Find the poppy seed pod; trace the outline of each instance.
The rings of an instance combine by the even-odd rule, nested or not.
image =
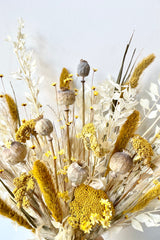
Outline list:
[[[77,74],[80,76],[85,77],[89,75],[90,70],[90,66],[86,60],[81,59],[77,69]]]
[[[113,154],[110,160],[109,165],[110,168],[113,172],[123,174],[127,173],[132,167],[133,165],[133,161],[131,157],[127,153],[123,152],[117,152]]]
[[[4,161],[6,161],[10,164],[16,164],[20,162],[24,162],[23,161],[25,158],[27,153],[27,149],[25,145],[19,142],[15,141],[13,143],[12,141],[10,148],[4,148],[4,149],[2,153],[2,154]]]
[[[36,124],[35,129],[38,134],[44,136],[49,136],[53,130],[53,126],[52,122],[48,119],[43,119],[39,120]]]
[[[65,89],[63,90],[59,90],[58,93],[58,101],[60,105],[64,105],[68,106],[73,104],[75,100],[75,92],[69,89]]]
[[[68,174],[68,178],[71,182],[73,187],[74,186],[78,186],[86,180],[88,175],[88,171],[87,167],[80,166],[77,162],[72,163],[70,166],[69,166],[67,174]]]

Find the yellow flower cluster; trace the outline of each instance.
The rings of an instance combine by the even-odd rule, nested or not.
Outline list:
[[[34,232],[34,230],[30,224],[29,226],[29,224],[26,220],[25,218],[20,215],[15,211],[7,204],[6,203],[5,201],[0,198],[0,214],[18,223],[19,225],[24,227],[28,229],[32,229]]]
[[[112,203],[108,201],[108,199],[107,195],[104,191],[100,190],[97,190],[87,185],[82,184],[76,188],[74,194],[74,199],[70,204],[70,212],[71,216],[68,219],[69,224],[74,228],[79,228],[86,233],[89,233],[93,227],[97,224],[99,224],[105,228],[107,228],[110,226],[110,222],[114,213],[114,209]]]
[[[25,121],[20,127],[16,133],[15,138],[17,139],[15,140],[21,142],[25,143],[27,139],[28,140],[29,140],[31,135],[36,135],[35,126],[36,122],[32,119],[32,120]]]
[[[63,191],[65,192],[60,192],[58,193],[58,197],[61,198],[66,202],[67,202],[71,199],[70,198],[68,194],[68,191]]]
[[[140,115],[138,111],[136,109],[132,114],[128,116],[127,120],[125,122],[122,126],[121,128],[115,144],[114,149],[112,153],[113,155],[116,152],[120,152],[124,150],[126,146],[129,141],[133,136],[138,126],[140,118]]]
[[[138,201],[138,203],[132,208],[125,211],[124,214],[130,212],[132,213],[135,212],[139,211],[145,208],[153,199],[157,198],[160,194],[160,183],[158,180],[158,184],[156,181],[156,185],[149,190],[143,195],[142,196]]]
[[[145,69],[154,61],[155,57],[155,56],[156,55],[152,54],[142,60],[137,66],[134,71],[131,77],[127,83],[125,84],[130,84],[131,88],[136,88],[138,84],[139,79]]]
[[[85,125],[82,130],[81,134],[78,136],[83,139],[85,147],[88,150],[92,150],[94,152],[95,156],[100,157],[104,156],[105,152],[105,151],[98,142],[96,135],[96,132],[95,127],[93,123],[89,123]]]
[[[151,144],[145,139],[138,135],[135,135],[132,139],[132,144],[134,149],[140,158],[144,159],[144,163],[146,164],[150,163],[151,159],[151,156],[153,156],[153,150]]]
[[[4,96],[8,107],[11,118],[14,122],[18,122],[18,112],[17,105],[11,96],[7,94],[4,95]]]
[[[67,172],[69,165],[67,165],[63,167],[63,169],[58,170],[57,173],[58,175],[63,174],[61,175],[66,175],[67,173]]]
[[[20,177],[15,178],[13,182],[16,187],[13,191],[14,196],[17,203],[18,208],[25,207],[29,207],[30,205],[28,196],[29,196],[34,189],[34,181],[33,177],[30,172],[28,175],[26,173],[22,173]]]
[[[33,169],[32,171],[33,175],[37,182],[44,197],[45,201],[46,204],[48,208],[52,213],[53,218],[57,221],[60,222],[62,221],[62,211],[61,209],[59,200],[55,190],[54,184],[52,180],[52,177],[47,167],[42,161],[38,160],[36,160],[33,165]]]

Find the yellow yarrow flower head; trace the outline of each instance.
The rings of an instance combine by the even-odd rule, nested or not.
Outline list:
[[[107,195],[104,191],[100,190],[97,190],[87,185],[82,184],[76,188],[74,194],[74,199],[70,204],[70,212],[71,216],[68,219],[69,224],[74,228],[79,228],[86,233],[89,233],[94,226],[98,224],[102,225],[102,226],[107,228],[110,226],[110,222],[114,213],[114,209],[112,204],[108,199]],[[104,203],[100,201],[103,199]],[[104,217],[104,213],[105,211],[106,215]]]
[[[36,135],[35,126],[36,122],[32,119],[33,120],[26,121],[22,124],[16,133],[15,138],[17,139],[15,140],[21,142],[25,143],[27,139],[28,140],[29,140],[31,135]]]

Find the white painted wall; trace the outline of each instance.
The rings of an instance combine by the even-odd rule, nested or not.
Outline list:
[[[25,0],[0,0],[0,72],[6,76],[5,80],[10,80],[9,73],[16,70],[17,64],[9,44],[4,41],[7,35],[15,36],[17,28],[17,18],[22,17],[25,22],[25,29],[29,39],[29,44],[35,47],[44,61],[48,64],[47,71],[43,71],[50,82],[55,81],[58,77],[63,66],[67,67],[72,72],[76,73],[76,68],[77,64],[81,58],[87,59],[91,66],[99,69],[96,75],[96,82],[104,80],[109,73],[117,77],[125,47],[133,31],[135,31],[131,49],[137,48],[137,55],[143,49],[140,58],[142,58],[153,52],[157,56],[156,60],[149,69],[144,77],[145,81],[156,80],[160,73],[160,0],[105,0]],[[25,240],[29,238],[28,233],[21,229],[16,232],[8,220],[0,219],[0,239]],[[145,233],[142,234],[131,229],[127,229],[118,235],[118,239],[128,239],[132,240],[137,238],[147,240],[151,239],[156,240],[160,235],[160,228],[155,229],[145,229]],[[16,83],[16,87],[21,86]],[[46,86],[44,83],[46,92]]]

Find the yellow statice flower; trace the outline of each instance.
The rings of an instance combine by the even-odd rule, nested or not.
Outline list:
[[[71,216],[68,219],[69,224],[74,228],[79,228],[86,233],[89,233],[93,226],[97,224],[105,224],[106,228],[109,227],[110,222],[112,218],[114,211],[114,209],[112,203],[108,201],[108,199],[107,195],[104,191],[100,190],[97,190],[87,185],[82,184],[76,188],[74,194],[74,199],[70,204],[70,212]],[[101,199],[107,200],[104,205],[101,203]],[[105,217],[104,215],[104,210],[106,213]],[[109,207],[106,209],[107,205]],[[107,221],[108,218],[108,223]]]
[[[150,163],[151,159],[151,156],[153,156],[153,150],[151,145],[147,140],[143,138],[139,135],[135,135],[132,139],[132,145],[134,149],[140,158],[144,159],[144,163],[146,164]]]
[[[16,187],[13,191],[13,193],[15,197],[16,203],[17,201],[17,205],[20,209],[23,205],[23,207],[29,207],[30,205],[29,199],[28,197],[34,189],[35,184],[34,183],[33,177],[31,173],[27,174],[26,173],[22,173],[20,176],[20,177],[15,178],[13,182]]]
[[[80,225],[80,229],[85,233],[90,233],[91,229],[92,229],[92,225],[90,221],[86,221],[88,222],[82,222]]]
[[[60,80],[60,87],[61,89],[65,88],[70,89],[70,85],[69,87],[70,81],[66,81],[66,79],[70,78],[69,75],[69,73],[67,69],[65,68],[63,68],[61,73]]]
[[[29,140],[31,135],[36,135],[35,126],[36,122],[32,119],[32,120],[25,121],[20,127],[16,133],[15,135],[16,141],[22,142],[25,143],[27,139],[28,140]]]

